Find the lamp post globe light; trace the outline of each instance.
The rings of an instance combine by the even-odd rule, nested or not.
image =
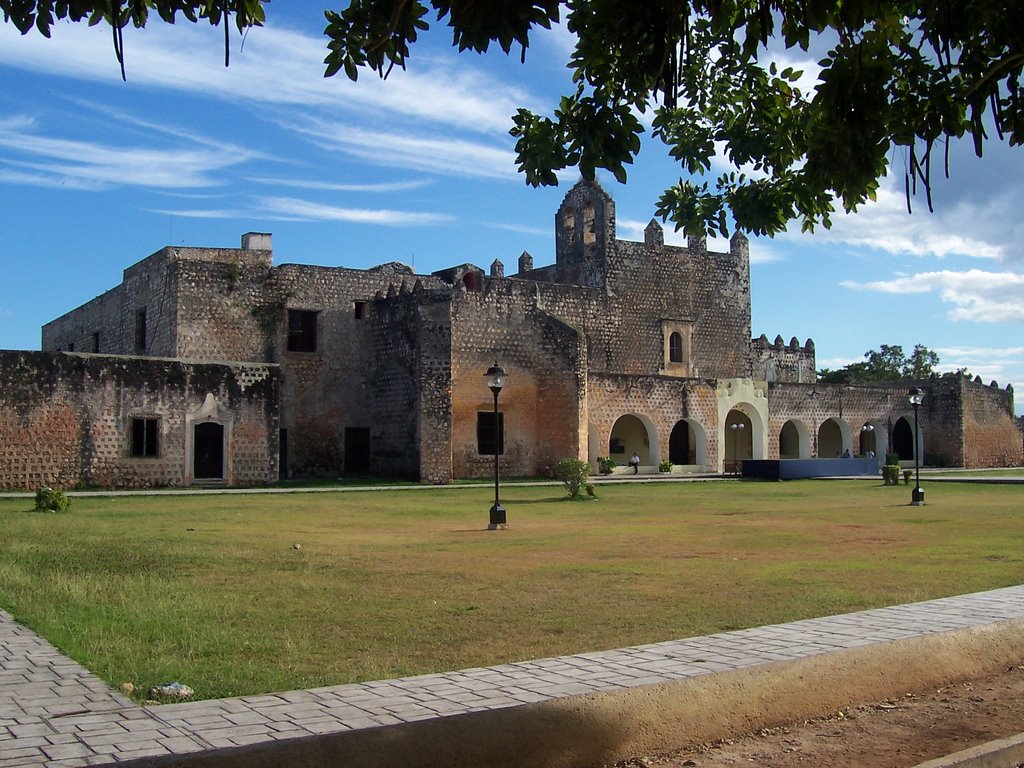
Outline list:
[[[921,506],[925,505],[924,496],[924,491],[920,487],[919,464],[919,448],[920,444],[918,414],[919,408],[924,398],[923,390],[919,388],[914,388],[910,390],[908,397],[914,411],[914,449],[915,471],[915,487],[912,492],[911,506]]]
[[[507,528],[506,509],[500,504],[499,495],[499,457],[503,435],[499,423],[498,397],[505,383],[506,373],[496,362],[486,371],[485,380],[493,394],[494,402],[493,440],[494,462],[494,503],[490,510],[488,530],[502,530]]]
[[[738,455],[738,437],[737,430],[745,430],[745,424],[741,422],[734,422],[729,427],[733,432],[733,452],[734,456],[733,465],[733,470],[734,474],[739,474]]]

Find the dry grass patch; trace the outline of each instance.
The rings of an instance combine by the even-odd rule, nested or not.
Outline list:
[[[597,503],[564,503],[561,488],[508,487],[504,494],[511,530],[486,531],[491,490],[473,489],[258,496],[78,498],[64,516],[30,513],[26,501],[0,500],[0,605],[112,683],[130,680],[141,686],[175,678],[207,698],[392,677],[637,644],[1018,584],[1024,579],[1024,495],[1018,486],[933,485],[928,488],[928,507],[908,507],[909,491],[866,482],[802,482],[775,484],[737,482],[601,486]]]

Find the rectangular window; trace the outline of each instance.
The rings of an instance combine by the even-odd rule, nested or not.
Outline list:
[[[493,411],[487,412],[478,412],[477,429],[478,455],[495,455],[495,441],[497,441],[497,455],[504,455],[504,431],[503,420],[504,414],[500,412],[497,415],[497,428],[495,428],[495,415]]]
[[[159,420],[155,418],[133,418],[131,426],[131,456],[136,457],[158,457],[158,444]]]
[[[317,312],[304,310],[288,310],[288,336],[287,347],[288,351],[305,352],[315,352],[317,347]]]
[[[100,353],[100,333],[95,331],[92,335],[92,353]]]
[[[366,318],[366,310],[367,302],[363,301],[354,301],[354,319],[358,320],[362,320]]]
[[[143,308],[136,311],[135,322],[135,351],[138,353],[145,353],[147,346],[147,326],[146,309]]]

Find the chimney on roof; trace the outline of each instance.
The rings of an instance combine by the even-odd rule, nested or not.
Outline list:
[[[272,233],[265,233],[249,232],[242,235],[241,240],[241,248],[247,250],[272,251]]]

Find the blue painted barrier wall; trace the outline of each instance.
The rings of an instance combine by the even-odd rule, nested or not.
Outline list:
[[[849,476],[877,476],[879,472],[879,459],[875,458],[847,458],[763,460],[742,460],[742,477],[776,480],[781,480],[820,477]]]

